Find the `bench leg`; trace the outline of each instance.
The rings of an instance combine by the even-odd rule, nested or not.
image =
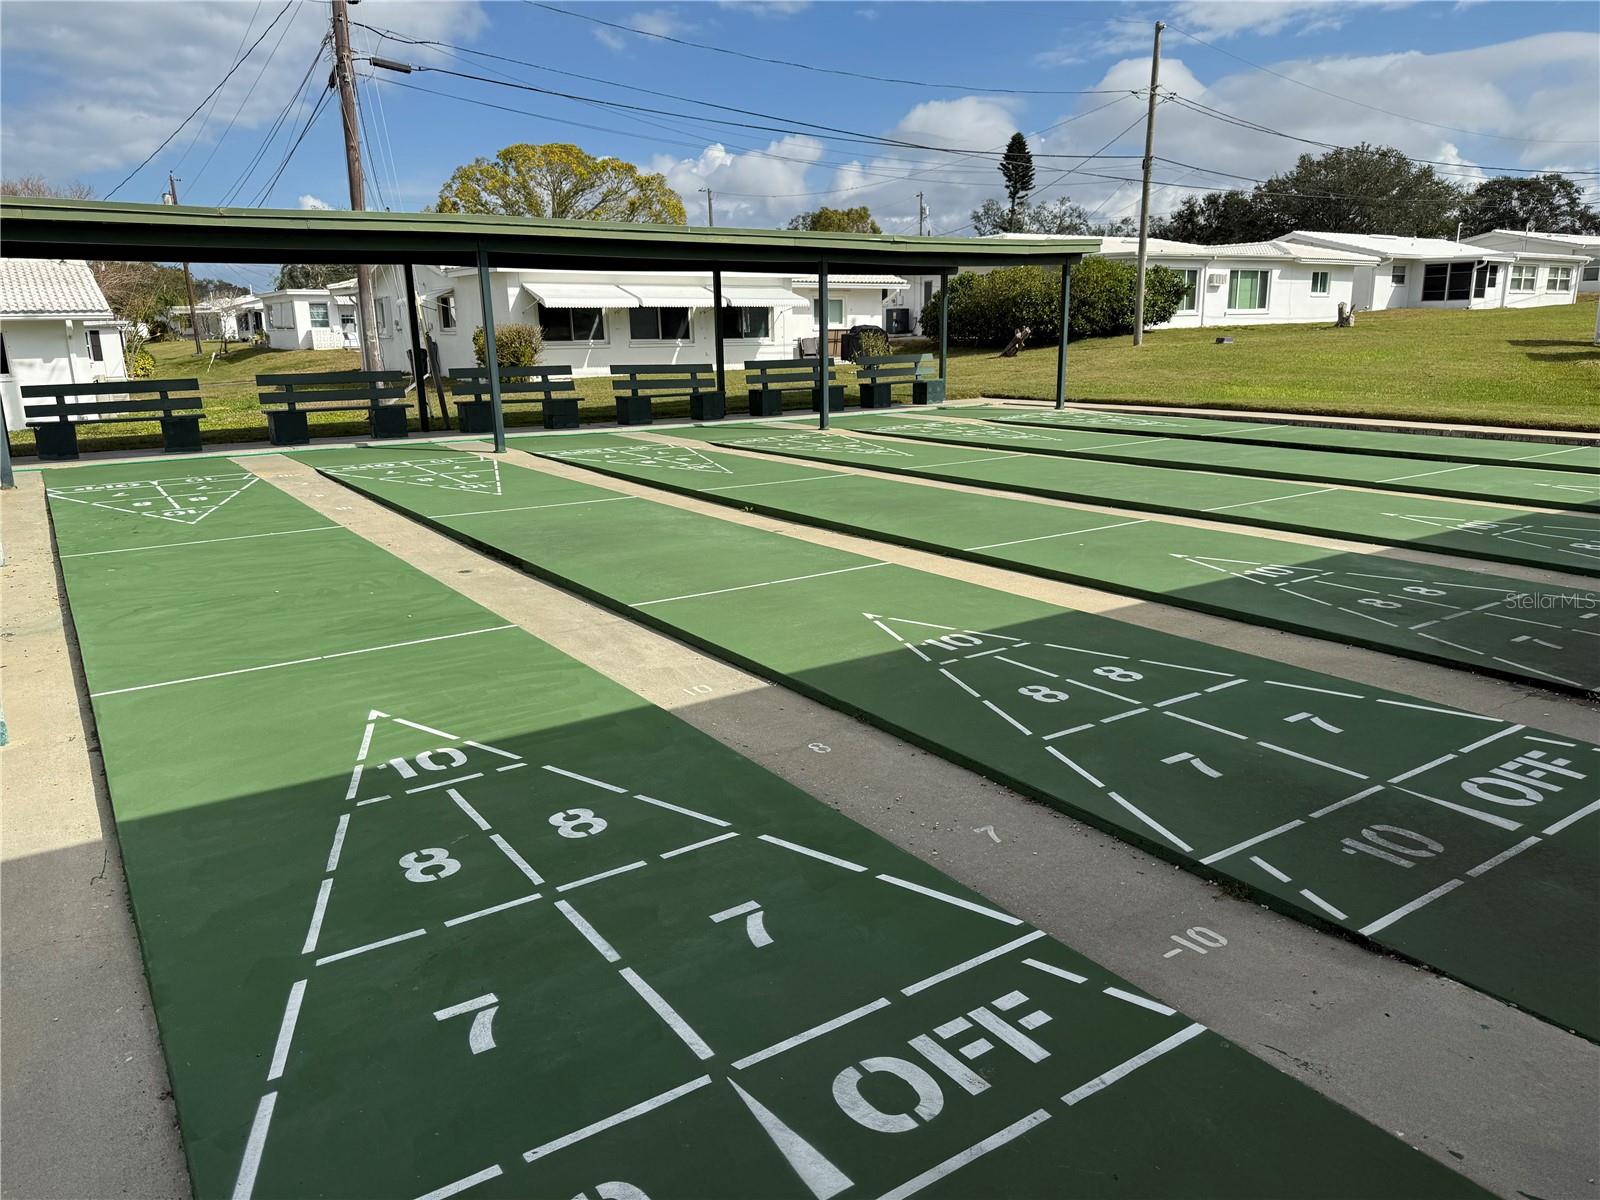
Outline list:
[[[690,399],[690,418],[695,421],[709,421],[723,419],[726,415],[726,401],[724,393],[716,391],[695,393]]]
[[[946,381],[942,379],[930,379],[913,382],[912,401],[914,405],[941,404],[945,401],[946,387]]]
[[[846,406],[846,389],[844,384],[831,384],[828,388],[829,411],[840,411]],[[821,412],[821,406],[816,387],[811,389],[811,408],[813,412]]]
[[[492,404],[486,401],[474,400],[457,403],[458,431],[462,433],[486,434],[493,432],[493,423]]]
[[[861,383],[860,388],[860,402],[862,408],[886,408],[892,406],[892,384],[886,383]]]
[[[769,417],[782,415],[783,409],[782,391],[771,389],[751,389],[748,393],[748,412],[751,417]]]
[[[33,426],[39,458],[43,461],[65,461],[79,458],[76,426],[73,422],[60,421]]]
[[[200,429],[200,417],[193,415],[163,417],[161,421],[165,453],[199,452],[202,448]]]
[[[309,444],[310,440],[307,416],[304,412],[283,410],[266,412],[270,444],[282,446]]]
[[[376,406],[369,410],[373,439],[397,439],[409,437],[407,421],[408,410],[406,406],[398,404]]]
[[[545,401],[543,405],[543,428],[548,429],[575,429],[579,427],[579,407],[577,399],[555,399]]]
[[[649,424],[654,421],[648,396],[624,396],[616,398],[617,423],[624,425]]]

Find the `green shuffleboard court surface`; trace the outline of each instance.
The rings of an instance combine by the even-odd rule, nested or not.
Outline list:
[[[980,422],[956,420],[949,416],[917,418],[872,414],[839,417],[837,426],[854,432],[911,437],[979,447],[1010,448],[1035,454],[1163,467],[1168,469],[1380,488],[1393,491],[1594,512],[1600,509],[1600,474],[1481,464],[1447,464],[1421,459],[1214,442],[1205,443],[1157,436],[1130,436],[1041,427],[1035,422],[1013,420]]]
[[[1079,816],[1180,864],[1237,881],[1284,911],[1361,935],[1592,1038],[1600,1038],[1593,930],[1600,919],[1600,843],[1595,836],[1597,747],[1280,664],[744,526],[509,463],[422,447],[307,454],[324,473],[442,531]],[[459,471],[474,480],[470,497],[446,482]]]
[[[847,437],[772,423],[672,429],[672,435],[737,448],[1045,496],[1306,533],[1406,546],[1469,557],[1600,576],[1600,519],[1573,513],[1536,513],[1426,497],[1397,497],[1329,485],[1307,486],[1290,482],[1040,455],[1002,449],[1013,432],[1000,425],[996,444],[982,449],[937,443],[955,422],[890,418],[898,424],[917,426],[916,439]]]
[[[926,410],[946,415],[1074,429],[1237,443],[1462,462],[1600,473],[1600,446],[1575,442],[1532,441],[1524,439],[1306,425],[1282,420],[1270,422],[1149,413],[975,405]]]
[[[1003,497],[954,492],[917,483],[824,470],[789,462],[639,441],[611,433],[576,437],[515,439],[517,448],[722,503],[907,545],[1349,643],[1354,643],[1581,693],[1600,692],[1600,591],[1548,587],[1453,569],[1387,561],[1375,555],[1343,553],[1257,536],[1201,529]]]
[[[197,1197],[801,1198],[1000,1194],[1465,1197],[1481,1190],[701,734],[225,461],[120,465],[48,474],[50,507],[87,674],[138,929]],[[501,500],[495,471],[459,455],[427,492],[469,509]]]

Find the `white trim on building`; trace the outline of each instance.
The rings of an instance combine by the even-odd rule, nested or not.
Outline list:
[[[124,324],[113,313],[85,260],[0,259],[0,398],[7,428],[19,429],[25,424],[20,388],[28,384],[125,380]]]
[[[1550,254],[1582,256],[1586,260],[1579,264],[1577,293],[1600,293],[1600,234],[1563,234],[1497,229],[1465,238],[1466,242],[1485,248],[1531,255]]]

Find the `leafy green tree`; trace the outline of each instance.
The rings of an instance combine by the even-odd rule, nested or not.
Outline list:
[[[334,283],[349,279],[356,274],[357,267],[352,264],[285,264],[280,267],[275,283],[275,289],[308,288],[325,288]]]
[[[1432,166],[1416,164],[1394,147],[1375,147],[1364,143],[1356,147],[1335,149],[1319,156],[1301,155],[1294,168],[1257,186],[1252,196],[1265,215],[1270,238],[1298,229],[1361,233],[1397,233],[1415,236],[1454,236],[1463,194],[1460,188],[1437,175]]]
[[[1013,267],[980,274],[960,274],[951,280],[948,296],[939,291],[923,306],[921,319],[924,334],[938,330],[940,307],[948,301],[950,338],[958,344],[1004,346],[1019,326],[1032,329],[1031,341],[1042,345],[1059,341],[1059,271],[1036,267]],[[1129,334],[1133,329],[1136,273],[1133,264],[1088,257],[1074,268],[1069,315],[1069,339]],[[1154,265],[1147,272],[1146,325],[1160,325],[1171,319],[1185,292],[1185,280],[1179,273]]]
[[[971,222],[976,236],[990,236],[997,233],[1010,232],[1047,235],[1121,236],[1136,232],[1136,225],[1129,217],[1113,222],[1095,222],[1086,209],[1070,201],[1068,196],[1034,206],[1023,200],[1013,212],[991,197],[971,213]]]
[[[1268,214],[1243,189],[1186,196],[1176,209],[1162,217],[1151,219],[1151,236],[1178,241],[1206,244],[1224,244],[1265,240],[1281,232],[1270,222]]]
[[[1019,206],[1035,187],[1035,169],[1032,155],[1025,136],[1018,130],[1011,136],[998,168],[1004,180],[1010,213],[1014,223]]]
[[[437,211],[637,223],[686,224],[684,203],[661,174],[643,173],[635,165],[616,158],[592,156],[573,144],[517,144],[503,148],[492,160],[481,157],[456,169],[441,188],[435,207]]]
[[[1600,211],[1585,204],[1582,190],[1570,179],[1555,172],[1530,178],[1494,177],[1482,183],[1463,206],[1462,218],[1465,236],[1497,229],[1508,229],[1571,234],[1600,234]]]
[[[882,230],[866,205],[845,209],[837,209],[823,206],[816,210],[798,214],[789,221],[787,228],[794,230],[853,233],[881,234]]]

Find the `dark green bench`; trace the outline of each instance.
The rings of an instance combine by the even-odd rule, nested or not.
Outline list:
[[[318,373],[265,374],[254,377],[259,391],[259,402],[268,422],[269,441],[275,445],[298,445],[310,442],[307,412],[357,412],[366,409],[373,439],[408,437],[407,414],[411,405],[405,398],[409,376],[403,371],[351,371]]]
[[[78,459],[77,426],[86,423],[130,423],[160,420],[164,450],[168,454],[201,450],[199,426],[203,402],[199,394],[173,394],[199,392],[196,378],[110,382],[33,384],[21,386],[25,421],[34,432],[40,460],[57,461]],[[47,403],[25,403],[31,399],[50,398]]]
[[[754,417],[777,416],[783,412],[782,391],[804,388],[811,399],[811,411],[821,411],[817,393],[817,364],[815,358],[762,361],[746,365],[747,374],[749,414]],[[840,410],[845,404],[845,384],[834,382],[838,374],[838,362],[831,362],[829,368],[829,390],[830,410]]]
[[[857,360],[862,408],[888,407],[892,405],[892,390],[894,386],[909,383],[912,388],[912,404],[943,403],[945,396],[945,380],[936,374],[932,355],[908,354],[870,357]]]
[[[571,367],[566,365],[532,366],[501,365],[498,369],[503,407],[526,404],[541,404],[543,427],[547,429],[571,429],[579,426],[578,401]],[[459,430],[463,433],[492,433],[494,428],[489,373],[487,367],[450,369],[451,393],[455,396]]]
[[[689,398],[691,419],[698,421],[721,419],[726,413],[725,395],[716,388],[715,368],[710,364],[613,365],[611,375],[618,423],[626,425],[652,423],[652,400],[685,397]]]

